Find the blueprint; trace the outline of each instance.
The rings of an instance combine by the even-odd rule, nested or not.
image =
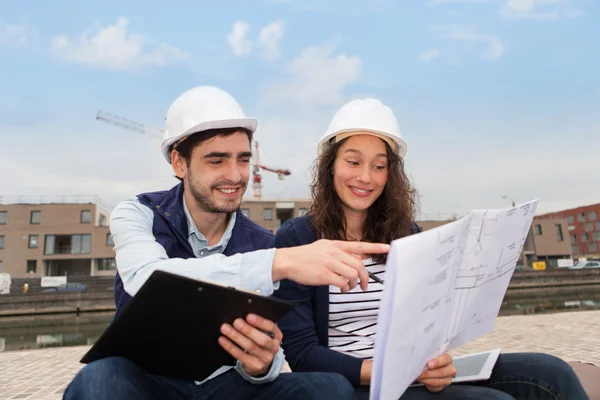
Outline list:
[[[534,200],[509,209],[487,210],[473,210],[468,216],[434,229],[393,241],[386,265],[386,279],[379,312],[371,389],[371,398],[376,399],[398,399],[424,369],[427,361],[468,341],[491,331],[535,214],[538,201]]]

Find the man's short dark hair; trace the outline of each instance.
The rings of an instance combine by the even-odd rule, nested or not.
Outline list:
[[[191,135],[178,145],[175,148],[171,147],[171,151],[177,151],[186,162],[186,164],[189,168],[191,161],[191,156],[193,149],[203,143],[203,142],[218,136],[223,137],[230,136],[237,132],[244,132],[248,137],[250,143],[252,143],[253,133],[247,129],[241,128],[228,128],[224,129],[214,129],[202,131]],[[181,178],[177,177],[181,182]]]

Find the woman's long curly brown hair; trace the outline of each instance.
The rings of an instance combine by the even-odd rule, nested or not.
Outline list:
[[[395,239],[409,235],[415,219],[417,204],[417,191],[411,184],[404,170],[404,160],[392,150],[386,142],[386,148],[388,160],[388,175],[386,184],[382,193],[369,208],[361,241],[370,242],[390,243]],[[346,233],[347,224],[345,217],[343,204],[335,189],[334,182],[333,169],[339,148],[349,138],[347,138],[328,147],[322,155],[316,159],[313,165],[313,181],[311,185],[311,189],[313,200],[309,213],[313,218],[313,224],[317,237],[335,240],[348,240]],[[386,255],[372,255],[375,262],[385,262]]]

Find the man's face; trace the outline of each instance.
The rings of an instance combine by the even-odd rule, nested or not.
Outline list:
[[[217,136],[203,142],[192,150],[189,167],[182,158],[175,163],[174,168],[177,176],[184,180],[185,189],[191,193],[200,208],[206,212],[217,213],[231,213],[239,208],[248,183],[250,172],[251,150],[248,136],[243,130],[227,136]]]

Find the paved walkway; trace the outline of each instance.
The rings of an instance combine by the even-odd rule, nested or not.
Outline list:
[[[534,351],[550,353],[569,361],[577,361],[590,362],[600,366],[600,311],[581,311],[577,312],[537,315],[500,317],[492,333],[468,343],[452,353],[457,355],[500,347],[505,352]],[[19,351],[0,353],[0,399],[60,399],[65,387],[75,374],[82,366],[78,361],[89,348],[89,346]]]

